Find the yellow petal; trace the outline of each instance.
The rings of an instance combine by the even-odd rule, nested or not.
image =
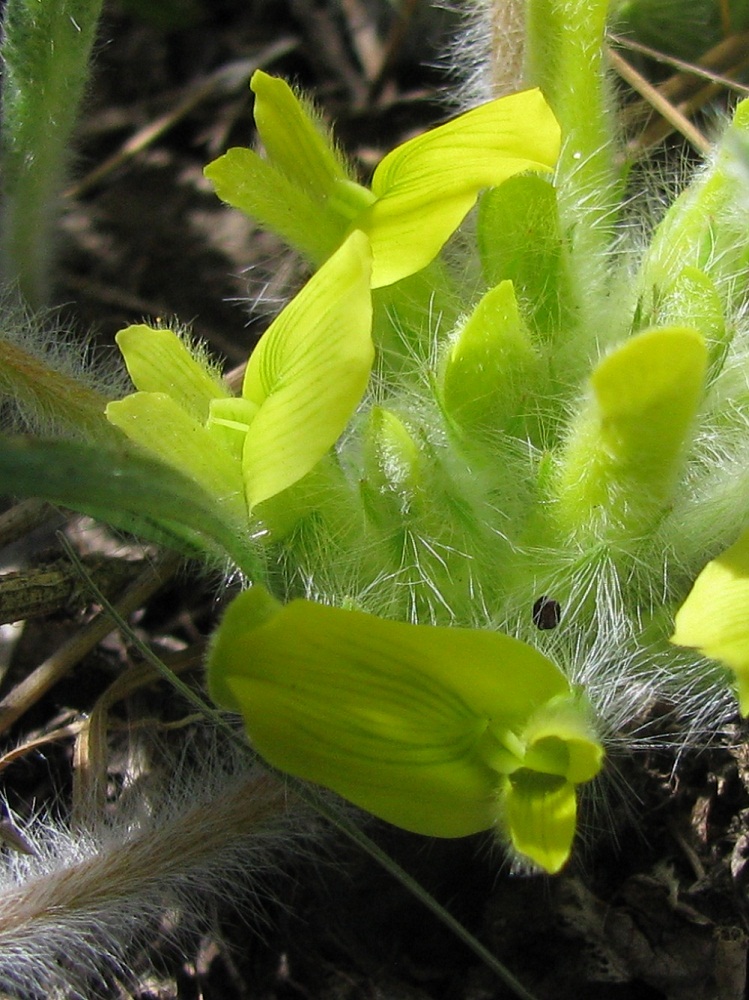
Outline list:
[[[286,81],[258,70],[252,75],[251,88],[256,95],[254,114],[256,125],[271,165],[315,200],[324,200],[339,181],[348,180],[348,172],[331,139],[311,105],[297,97]]]
[[[556,161],[560,143],[559,126],[539,90],[530,90],[490,102],[399,146],[383,159],[375,171],[371,188],[378,200],[357,219],[355,225],[370,236],[374,258],[372,288],[388,285],[427,266],[473,206],[481,190],[501,184],[506,178],[525,170],[550,170]]]
[[[510,785],[505,798],[505,820],[514,848],[551,874],[558,872],[568,860],[576,828],[576,794],[574,786],[563,779],[523,769],[510,777]]]
[[[351,236],[272,323],[249,360],[242,395],[259,407],[246,439],[243,462],[248,502],[253,506],[284,490],[310,471],[337,440],[360,401],[367,384],[374,355],[371,337],[372,310],[369,284],[370,256],[367,238],[357,231]]]
[[[218,398],[227,398],[229,393],[219,377],[187,347],[184,341],[173,330],[156,328],[141,324],[129,326],[118,333],[115,339],[124,358],[130,376],[137,389],[143,392],[163,393],[169,396],[197,420],[204,422],[207,418],[211,401]]]
[[[123,431],[130,439],[167,464],[195,481],[242,523],[246,522],[247,511],[242,479],[240,462],[221,446],[219,439],[170,397],[162,393],[139,392],[109,404],[106,411],[108,420]]]
[[[732,546],[707,565],[699,575],[690,593],[675,617],[675,632],[671,639],[674,644],[694,648],[706,656],[721,661],[736,674],[741,715],[749,716],[749,531],[745,531]]]
[[[701,335],[694,329],[674,327],[647,331],[633,337],[601,361],[591,377],[594,396],[577,417],[560,463],[558,514],[563,532],[593,529],[605,537],[607,533],[633,535],[650,529],[670,500],[680,470],[684,449],[702,396],[708,349]]]

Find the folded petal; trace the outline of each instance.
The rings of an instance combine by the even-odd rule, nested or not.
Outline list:
[[[508,177],[525,170],[550,170],[556,161],[560,145],[560,131],[554,116],[538,90],[530,90],[490,102],[397,147],[381,161],[373,176],[372,189],[378,201],[357,219],[356,226],[369,234],[373,250],[373,288],[390,284],[425,267],[435,256],[474,204],[480,190],[499,185]]]
[[[212,401],[208,420],[206,426],[210,430],[216,441],[241,463],[246,439],[250,425],[257,413],[259,407],[247,399],[240,397],[231,397]]]
[[[708,563],[699,575],[688,597],[677,613],[675,620],[675,632],[671,639],[674,644],[695,648],[706,656],[721,661],[736,674],[740,712],[745,716],[749,715],[749,531],[745,531],[735,543],[717,558]]]
[[[212,400],[230,395],[219,376],[194,353],[190,351],[183,340],[172,330],[155,328],[142,324],[130,326],[120,331],[115,338],[133,382],[137,389],[143,392],[164,393],[177,402],[183,409],[197,420],[206,421]]]
[[[245,442],[243,461],[247,495],[251,507],[282,491],[310,471],[341,434],[362,397],[367,384],[374,355],[371,337],[372,310],[369,284],[370,256],[367,238],[357,232],[350,237],[271,324],[249,360],[242,395],[259,407]]]
[[[519,412],[522,399],[532,395],[540,365],[527,329],[519,314],[512,281],[503,281],[486,293],[458,331],[451,345],[441,371],[442,404],[450,419],[465,431],[473,434],[496,435]]]
[[[593,528],[604,535],[608,531],[633,534],[648,530],[670,501],[694,418],[702,398],[708,351],[704,339],[695,329],[673,327],[647,331],[633,337],[601,361],[591,376],[593,398],[577,417],[560,464],[558,515],[564,532]]]
[[[598,740],[587,704],[578,690],[552,699],[539,708],[524,727],[523,734],[528,746],[524,760],[525,766],[544,773],[561,775],[574,784],[586,783],[597,775],[603,763],[603,749]]]
[[[577,806],[575,787],[562,778],[524,769],[512,775],[504,801],[504,816],[513,846],[520,853],[527,856],[546,871],[552,874],[558,872],[568,860],[575,834]]]

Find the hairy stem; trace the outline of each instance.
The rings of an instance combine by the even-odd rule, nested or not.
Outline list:
[[[2,244],[2,275],[6,282],[16,283],[23,298],[35,309],[48,299],[53,225],[57,208],[56,201],[68,162],[70,138],[88,76],[89,59],[103,0],[6,0],[3,23],[2,158],[4,193]]]

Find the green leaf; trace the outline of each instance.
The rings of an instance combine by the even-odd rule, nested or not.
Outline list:
[[[113,526],[192,555],[228,556],[252,579],[262,578],[258,555],[247,530],[240,530],[233,520],[224,518],[214,499],[187,477],[133,448],[108,448],[76,442],[0,437],[0,481],[6,494],[43,499],[92,516]]]
[[[550,171],[557,158],[560,141],[559,127],[539,90],[529,90],[490,102],[397,147],[382,160],[373,175],[372,190],[378,200],[357,219],[354,225],[369,235],[374,253],[372,288],[388,285],[427,266],[474,205],[481,189],[497,186],[512,175],[527,170]]]
[[[0,269],[5,287],[15,287],[33,309],[45,304],[50,294],[50,265],[56,240],[55,222],[67,168],[71,158],[71,137],[89,76],[90,57],[103,0],[56,0],[45,4],[29,0],[5,0],[2,16],[2,155],[3,215],[0,227]]]
[[[43,351],[30,350],[25,342],[14,342],[0,336],[0,395],[13,399],[13,407],[18,409],[27,425],[52,433],[74,434],[88,441],[95,439],[111,440],[113,432],[105,417],[105,408],[109,398],[90,386],[85,381],[55,364],[54,355],[48,359]],[[14,324],[14,317],[10,315],[2,317],[5,324]],[[76,351],[76,347],[71,345],[71,350]]]
[[[361,399],[367,384],[374,355],[371,337],[372,310],[369,286],[370,262],[368,240],[356,231],[311,279],[268,328],[249,360],[244,380],[243,396],[259,407],[246,440],[243,462],[247,497],[251,507],[282,491],[310,471],[339,437]]]
[[[691,591],[675,617],[675,632],[671,639],[674,644],[698,649],[703,655],[722,662],[734,672],[737,684],[740,711],[743,716],[749,716],[749,531],[745,531],[731,547],[706,565],[697,578]]]
[[[737,33],[749,28],[749,12],[745,0],[721,0],[720,4],[712,0],[620,0],[614,5],[615,29],[621,33],[632,34],[636,40],[661,52],[689,61],[696,61],[709,49],[725,39],[727,32]]]
[[[605,298],[610,288],[610,256],[612,235],[623,196],[623,169],[620,160],[619,126],[607,79],[606,60],[606,20],[612,0],[526,0],[523,6],[524,25],[523,76],[542,90],[559,123],[564,138],[555,174],[559,201],[561,227],[569,243],[575,284],[589,297],[593,293]]]

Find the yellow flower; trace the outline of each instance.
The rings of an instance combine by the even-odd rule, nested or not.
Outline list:
[[[219,379],[214,378],[174,332],[140,325],[123,329],[116,339],[138,392],[107,405],[107,418],[138,444],[195,480],[242,524],[256,505],[284,490],[309,472],[337,440],[365,391],[373,359],[371,298],[369,287],[371,254],[365,235],[354,232],[270,325],[248,362],[241,397],[232,397]]]
[[[569,855],[576,825],[576,786],[593,778],[601,767],[602,751],[589,722],[584,702],[553,662],[527,644],[497,632],[402,623],[298,599],[283,607],[258,586],[239,595],[229,608],[215,636],[208,664],[208,681],[213,700],[243,714],[251,741],[270,763],[293,774],[332,789],[376,815],[406,829],[431,836],[459,837],[497,826],[518,851],[551,873],[560,869]]]
[[[307,106],[299,101],[285,82],[257,70],[250,83],[256,96],[255,121],[268,159],[246,148],[233,148],[204,169],[220,198],[276,232],[319,266],[353,230],[360,229],[368,235],[373,251],[372,288],[388,285],[417,272],[431,262],[473,206],[481,190],[498,185],[511,176],[526,170],[551,171],[560,148],[560,128],[539,90],[529,90],[489,102],[396,147],[377,166],[369,189],[357,183]]]

